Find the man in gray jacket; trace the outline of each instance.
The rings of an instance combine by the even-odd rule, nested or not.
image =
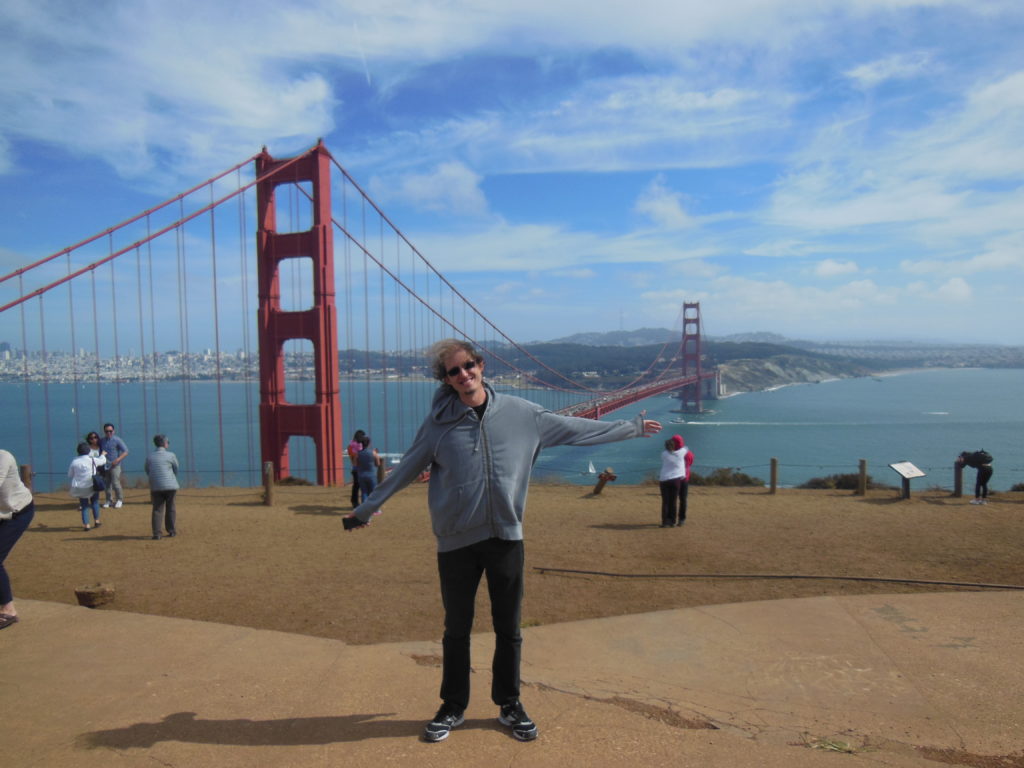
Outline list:
[[[170,537],[176,537],[176,512],[175,499],[179,484],[177,479],[178,469],[178,461],[176,455],[168,450],[169,440],[165,435],[159,434],[153,437],[155,450],[148,455],[145,461],[145,470],[149,479],[152,508],[152,539],[160,540],[162,527]]]
[[[435,378],[443,383],[433,398],[432,409],[398,466],[347,518],[345,528],[364,528],[387,500],[429,468],[428,506],[437,543],[441,594],[445,612],[443,646],[442,705],[425,730],[424,739],[430,743],[446,739],[453,728],[463,723],[470,692],[470,643],[475,597],[481,576],[486,572],[495,634],[491,697],[500,710],[498,721],[511,728],[514,737],[525,742],[536,738],[539,730],[520,704],[521,608],[524,575],[523,519],[530,474],[540,449],[560,445],[588,446],[655,434],[662,428],[659,422],[644,419],[642,413],[632,420],[605,422],[562,416],[521,398],[496,392],[483,382],[484,360],[470,343],[449,338],[435,344],[431,351]]]

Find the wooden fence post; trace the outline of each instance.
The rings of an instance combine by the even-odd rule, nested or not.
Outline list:
[[[963,463],[956,461],[954,464],[954,486],[952,496],[955,498],[960,498],[963,494]]]
[[[866,496],[867,486],[867,461],[864,459],[859,459],[859,473],[856,495]]]
[[[32,482],[33,474],[31,465],[22,464],[19,469],[20,478],[23,484],[27,487],[30,492],[32,491]]]
[[[273,462],[264,462],[263,468],[264,490],[264,505],[269,506],[273,506],[274,484],[274,466]]]
[[[778,485],[778,459],[773,456],[770,460],[770,493],[775,495]]]

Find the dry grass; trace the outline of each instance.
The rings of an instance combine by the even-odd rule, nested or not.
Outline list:
[[[610,485],[596,498],[587,487],[543,484],[531,489],[526,522],[527,581],[523,620],[531,625],[690,606],[828,594],[933,591],[950,587],[821,579],[730,578],[726,575],[854,576],[1024,585],[1023,493],[1002,493],[987,506],[972,506],[941,491],[917,493],[905,502],[892,491],[875,491],[863,498],[839,491],[784,490],[773,496],[763,489],[691,488],[689,522],[682,528],[660,529],[658,487]],[[282,630],[360,643],[439,638],[441,626],[434,541],[425,508],[426,486],[416,485],[398,495],[368,529],[344,533],[339,518],[348,511],[348,488],[284,487],[276,490],[275,507],[264,507],[260,489],[197,489],[179,493],[178,538],[150,541],[148,493],[130,490],[125,508],[104,510],[103,528],[83,533],[75,501],[62,494],[39,494],[35,521],[7,561],[17,597],[75,603],[74,587],[95,581],[115,584],[116,601],[100,610],[122,610]],[[539,572],[538,568],[608,572],[617,576]],[[485,629],[484,589],[477,629]]]

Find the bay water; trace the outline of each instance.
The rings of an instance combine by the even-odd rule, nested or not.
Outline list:
[[[865,459],[872,479],[898,486],[901,478],[887,465],[908,460],[928,475],[911,481],[912,489],[953,488],[953,462],[961,450],[987,449],[995,458],[991,490],[1005,490],[1024,481],[1024,369],[926,369],[897,374],[792,386],[705,402],[705,414],[680,414],[679,401],[666,395],[655,396],[606,418],[630,418],[640,409],[666,426],[661,436],[586,448],[560,447],[543,452],[535,468],[534,479],[592,485],[598,472],[610,467],[623,485],[655,479],[665,436],[681,434],[695,455],[694,471],[704,474],[725,466],[768,481],[771,457],[779,460],[779,484],[792,487],[814,477],[858,472],[858,460]],[[12,452],[20,464],[32,464],[37,491],[62,488],[77,443],[86,432],[114,422],[131,452],[125,464],[129,487],[143,478],[142,466],[153,433],[166,433],[182,465],[184,483],[194,486],[259,486],[258,385],[253,383],[196,381],[148,383],[2,383],[6,433],[0,446]],[[345,442],[356,429],[365,429],[389,462],[397,461],[426,414],[435,386],[432,382],[341,382],[341,394]],[[290,449],[292,474],[309,479],[315,476],[315,458],[309,438],[293,438]],[[290,402],[310,402],[312,384],[297,382],[288,389]],[[531,389],[516,393],[554,408],[555,394]],[[973,486],[973,470],[966,470],[965,490]]]

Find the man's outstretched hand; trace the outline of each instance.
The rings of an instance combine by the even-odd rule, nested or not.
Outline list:
[[[346,531],[359,529],[367,527],[370,523],[364,522],[356,517],[354,513],[351,513],[343,517],[343,526]]]
[[[643,427],[643,436],[646,437],[659,433],[662,429],[661,423],[655,420],[650,420],[643,418],[646,414],[646,411],[642,411],[640,415],[641,415]]]

